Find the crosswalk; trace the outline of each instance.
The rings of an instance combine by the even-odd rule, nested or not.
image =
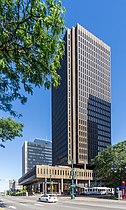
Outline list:
[[[38,206],[45,206],[42,204],[36,203],[33,205]]]
[[[12,209],[16,209],[16,207],[14,206],[9,206],[8,208]]]

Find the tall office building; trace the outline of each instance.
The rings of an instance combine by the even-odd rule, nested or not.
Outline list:
[[[26,173],[35,166],[38,165],[52,165],[52,142],[47,140],[45,140],[35,139],[34,142],[31,142],[25,141],[22,148],[22,175],[24,175]]]
[[[80,25],[78,23],[77,26],[67,30],[64,38],[65,42],[65,54],[61,63],[61,69],[57,71],[61,78],[61,85],[57,89],[53,88],[52,93],[52,160],[53,165],[67,165],[71,164],[71,160],[73,159],[75,165],[79,167],[84,167],[90,164],[92,159],[102,150],[107,146],[111,144],[111,106],[110,83],[110,47]]]

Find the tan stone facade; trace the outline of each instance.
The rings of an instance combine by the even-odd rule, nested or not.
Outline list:
[[[67,166],[53,166],[37,165],[37,166],[23,176],[19,179],[19,183],[24,185],[27,186],[29,193],[36,192],[40,192],[44,193],[46,192],[50,192],[50,187],[52,183],[52,188],[53,192],[57,193],[61,193],[65,191],[67,192],[71,190],[70,189],[72,178],[71,174],[72,172],[72,168]],[[74,182],[76,186],[79,186],[80,185],[84,187],[85,186],[90,186],[91,181],[93,181],[93,172],[92,170],[80,169],[74,168]]]

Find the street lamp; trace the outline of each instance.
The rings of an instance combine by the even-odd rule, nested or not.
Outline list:
[[[72,158],[72,183],[71,188],[72,190],[71,199],[75,199],[74,190],[75,186],[74,181],[74,162]]]

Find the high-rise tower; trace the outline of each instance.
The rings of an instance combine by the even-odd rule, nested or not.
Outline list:
[[[52,142],[48,140],[38,139],[36,138],[34,141],[34,142],[25,141],[22,148],[22,175],[26,174],[26,173],[37,165],[52,165]]]
[[[77,23],[77,26],[67,30],[64,38],[65,42],[65,54],[61,63],[61,69],[57,71],[61,78],[61,85],[57,89],[53,88],[52,93],[52,161],[53,165],[67,165],[71,164],[71,160],[73,160],[76,166],[82,166],[90,164],[92,158],[94,157],[107,146],[111,144],[111,107],[110,84],[110,47],[91,33]]]

